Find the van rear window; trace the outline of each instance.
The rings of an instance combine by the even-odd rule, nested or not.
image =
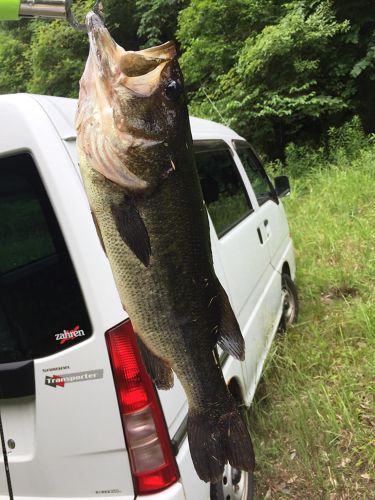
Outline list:
[[[33,359],[56,353],[88,338],[92,332],[91,324],[79,284],[63,237],[53,210],[31,155],[26,153],[0,159],[0,359],[0,363]]]

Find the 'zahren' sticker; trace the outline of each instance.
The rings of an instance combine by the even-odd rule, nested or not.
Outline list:
[[[65,387],[65,384],[79,382],[86,382],[104,378],[103,377],[103,369],[99,369],[97,370],[93,370],[81,372],[66,374],[54,375],[45,377],[45,385],[56,388],[57,387]]]
[[[81,328],[77,325],[71,330],[65,330],[61,333],[55,334],[55,338],[57,342],[58,340],[60,344],[64,344],[64,343],[75,339],[79,337],[85,336],[84,330],[80,329]]]

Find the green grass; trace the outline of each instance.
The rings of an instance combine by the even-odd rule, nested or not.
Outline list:
[[[296,251],[297,263],[297,282],[300,298],[300,320],[287,334],[276,339],[266,364],[265,371],[249,415],[249,421],[257,455],[256,498],[337,499],[375,499],[375,221],[375,146],[370,139],[361,142],[353,154],[347,144],[336,144],[327,161],[321,150],[302,177],[293,158],[288,167],[293,191],[291,197],[284,202]]]

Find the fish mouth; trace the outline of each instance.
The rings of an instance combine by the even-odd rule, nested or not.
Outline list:
[[[104,22],[102,18],[95,12],[91,11],[87,14],[86,19],[86,25],[89,33],[96,29],[105,29]]]
[[[115,43],[106,27],[105,27],[103,19],[97,14],[91,11],[86,15],[86,24],[88,31],[90,46],[90,55],[94,61],[101,76],[113,73],[116,68],[116,61],[121,57],[121,53],[126,51]]]
[[[159,46],[148,48],[138,51],[127,51],[118,45],[112,38],[109,32],[105,26],[102,18],[94,12],[90,12],[86,18],[86,23],[89,35],[90,45],[90,53],[102,78],[109,77],[116,77],[116,81],[134,94],[148,96],[152,94],[159,85],[163,74],[172,61],[176,56],[176,50],[173,42],[168,42]]]
[[[141,50],[136,52],[132,51],[125,52],[121,59],[121,68],[124,73],[125,74],[130,77],[144,76],[148,74],[161,64],[173,60],[176,55],[176,50],[173,42],[168,42],[161,45]]]
[[[167,175],[165,165],[155,167],[155,159],[161,150],[165,156],[166,137],[175,136],[178,127],[174,125],[178,107],[182,101],[178,100],[178,106],[167,90],[170,83],[177,85],[180,81],[179,67],[176,58],[176,50],[172,41],[159,46],[136,51],[126,51],[113,40],[101,17],[96,12],[90,12],[86,18],[90,47],[85,69],[80,81],[80,93],[76,118],[76,124],[79,149],[89,158],[93,169],[116,184],[132,192],[144,192],[153,186],[154,171],[161,171],[161,176]],[[140,166],[135,162],[134,173],[130,167],[128,158],[138,155],[153,159],[145,161],[145,166]]]
[[[166,55],[172,52],[170,46],[166,47],[167,53],[162,47],[158,48],[158,53],[147,53],[146,50],[135,52],[125,52],[121,58],[120,66],[123,77],[121,82],[124,87],[133,93],[139,96],[151,96],[168,77],[169,72],[168,70],[171,66],[173,58]]]

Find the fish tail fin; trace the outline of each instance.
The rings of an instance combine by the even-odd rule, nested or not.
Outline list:
[[[248,431],[244,422],[235,406],[230,411],[224,414],[217,414],[217,410],[214,412],[194,413],[189,411],[188,422],[188,435],[190,451],[196,471],[201,480],[213,483],[221,480],[225,464],[228,460],[233,467],[250,472],[254,470],[255,462],[254,453],[251,440]]]
[[[225,432],[225,444],[226,456],[229,463],[235,468],[251,472],[255,469],[255,456],[251,439],[246,425],[237,408],[235,411],[223,416]]]
[[[198,475],[203,481],[210,482],[217,482],[221,478],[226,460],[224,446],[218,419],[212,418],[205,413],[192,414],[189,410],[188,421],[188,437],[191,456],[195,468]]]
[[[245,359],[245,343],[238,322],[230,304],[228,297],[223,287],[219,284],[220,289],[221,309],[221,317],[218,334],[217,344],[224,351],[233,356],[233,357],[242,361]]]

